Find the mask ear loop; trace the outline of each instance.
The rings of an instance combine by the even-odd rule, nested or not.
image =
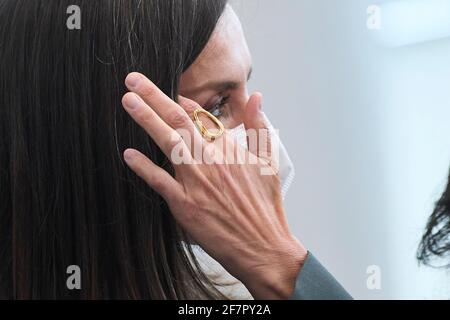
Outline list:
[[[274,128],[272,124],[269,120],[266,114],[263,111],[263,117],[268,127],[269,133],[271,139],[272,149],[276,146],[278,150],[278,174],[280,178],[281,184],[281,192],[283,200],[286,198],[287,193],[289,189],[292,184],[295,177],[295,168],[293,163],[289,156],[287,150],[282,142],[278,132]]]

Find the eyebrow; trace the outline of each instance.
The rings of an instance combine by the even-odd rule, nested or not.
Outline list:
[[[232,81],[215,81],[211,82],[208,82],[205,84],[191,91],[194,93],[199,92],[207,90],[212,90],[220,92],[224,91],[231,90],[238,88],[241,83],[240,82]],[[248,82],[251,78],[253,71],[253,67],[251,67],[248,74],[247,79]]]

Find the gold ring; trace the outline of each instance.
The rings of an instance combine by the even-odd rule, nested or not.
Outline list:
[[[193,114],[194,120],[194,122],[199,130],[203,137],[212,142],[223,135],[225,131],[224,125],[213,115],[209,112],[203,109],[196,109]],[[217,133],[211,132],[203,123],[200,119],[198,115],[203,114],[213,121],[213,122],[217,127]]]

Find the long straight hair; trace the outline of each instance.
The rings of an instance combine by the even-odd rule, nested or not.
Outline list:
[[[180,76],[193,62],[205,46],[226,6],[226,0],[0,0],[0,299],[191,299],[222,298],[199,269],[188,248],[183,245],[185,236],[173,219],[167,205],[162,198],[131,172],[123,162],[122,151],[129,147],[140,149],[156,163],[171,172],[169,162],[148,135],[131,120],[121,106],[121,97],[126,91],[123,82],[129,72],[138,71],[147,75],[169,96],[176,100]],[[81,10],[81,29],[70,30],[67,26],[68,8],[76,4]],[[81,290],[67,287],[68,267],[74,265],[81,269]]]

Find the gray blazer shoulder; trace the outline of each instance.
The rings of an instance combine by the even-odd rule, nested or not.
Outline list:
[[[306,260],[297,278],[294,293],[290,299],[291,300],[352,300],[352,298],[349,294],[326,269],[322,265],[313,255],[309,252]]]

